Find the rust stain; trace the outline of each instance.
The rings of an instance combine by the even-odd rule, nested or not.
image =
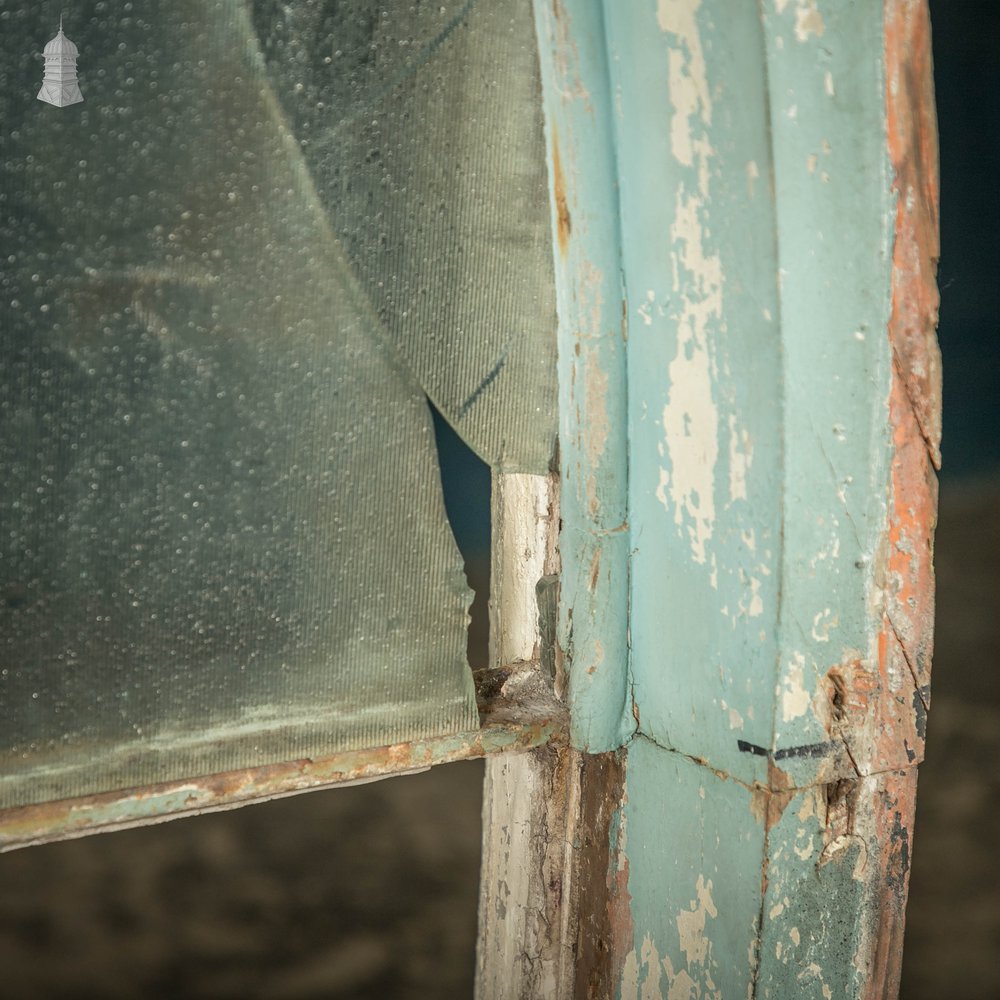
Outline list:
[[[911,672],[903,647],[892,629],[888,627],[880,637],[880,675],[882,690],[877,706],[878,711],[872,721],[873,745],[869,767],[872,772],[909,766],[923,761],[927,703]]]
[[[769,761],[768,768],[768,774],[769,794],[766,811],[765,830],[769,831],[779,822],[784,811],[791,802],[795,796],[794,783],[787,773],[775,765],[773,761]]]
[[[873,841],[878,848],[877,873],[872,883],[875,889],[875,896],[869,917],[870,934],[865,957],[869,971],[861,1000],[882,1000],[898,996],[908,882],[911,857],[911,838],[915,809],[917,772],[915,767],[886,774],[877,783],[873,783],[867,800],[859,805],[871,814],[874,825]]]
[[[864,879],[874,893],[867,915],[868,931],[854,962],[866,970],[862,1000],[881,1000],[898,995],[917,774],[916,766],[923,754],[924,724],[929,692],[934,606],[933,541],[937,507],[936,468],[940,466],[941,364],[935,332],[939,302],[935,271],[939,254],[937,133],[934,108],[929,16],[926,0],[884,0],[887,143],[894,174],[893,189],[897,197],[892,268],[892,309],[888,332],[893,359],[889,405],[893,450],[884,555],[884,602],[873,690],[856,691],[857,677],[841,669],[828,673],[834,727],[853,743],[867,773],[880,772],[877,777],[827,786],[827,826],[831,837],[856,837],[854,827],[865,830],[869,870]]]
[[[750,806],[751,814],[760,822],[764,824],[765,832],[769,832],[780,820],[784,811],[797,794],[794,784],[789,775],[769,759],[768,764],[768,785],[755,784],[751,790]]]
[[[892,501],[889,530],[887,614],[914,671],[918,688],[928,688],[930,681],[930,663],[933,645],[934,602],[933,537],[937,516],[938,489],[936,476],[917,426],[917,421],[901,377],[894,377],[890,401],[890,418],[893,428],[895,454],[892,466]]]
[[[524,750],[543,744],[562,731],[564,721],[558,708],[528,721],[522,708],[520,723],[503,718],[505,710],[497,708],[495,722],[488,715],[481,730],[455,736],[386,746],[374,749],[342,752],[325,758],[297,760],[51,802],[22,806],[0,811],[0,851],[185,815],[215,810],[333,785],[378,778],[455,760],[470,759],[500,752]]]
[[[878,679],[866,666],[860,658],[852,658],[846,662],[830,668],[825,677],[831,712],[830,724],[826,727],[833,736],[838,725],[846,724],[850,728],[859,728],[868,713],[872,698],[878,691]]]
[[[828,725],[831,735],[842,737],[856,769],[867,774],[910,766],[923,760],[926,713],[929,706],[934,617],[933,536],[936,524],[938,493],[936,474],[905,383],[905,374],[897,363],[893,371],[888,407],[894,444],[890,476],[890,500],[883,552],[884,606],[877,645],[877,663],[871,664],[859,660],[835,666],[825,675],[831,714]]]
[[[558,131],[553,127],[552,147],[554,186],[557,220],[557,236],[560,252],[564,258],[567,254],[572,228],[572,222],[567,199],[565,178],[561,160]]]
[[[574,1000],[596,1000],[615,995],[621,976],[624,959],[633,946],[633,926],[628,885],[628,860],[622,849],[623,835],[621,809],[624,803],[625,751],[617,751],[603,754],[582,756],[580,819],[578,829],[578,856],[575,878],[578,894],[571,902],[580,915],[574,951],[576,958]]]
[[[891,340],[907,394],[935,466],[940,468],[940,438],[941,360],[935,333],[939,303],[936,275],[939,246],[938,224],[939,214],[938,141],[934,100],[929,16],[926,0],[886,0],[884,10],[888,150],[893,168],[897,207],[893,261]]]
[[[593,592],[596,590],[599,577],[601,558],[601,548],[596,548],[592,557],[588,585],[590,591]]]
[[[833,669],[827,676],[831,708],[831,729],[853,747],[852,759],[864,774],[910,766],[922,760],[925,716],[929,700],[934,608],[933,538],[937,513],[936,467],[940,462],[940,357],[935,332],[939,299],[935,276],[939,251],[937,135],[934,111],[929,19],[926,0],[884,0],[887,144],[894,172],[893,187],[897,199],[892,270],[892,309],[888,331],[893,359],[888,407],[892,436],[889,514],[881,560],[885,603],[878,642],[878,663],[866,667],[873,673],[867,680],[851,664]]]

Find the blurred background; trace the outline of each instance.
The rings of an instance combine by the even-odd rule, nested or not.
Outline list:
[[[0,855],[0,998],[159,997],[374,998],[400,1000],[472,997],[483,764],[469,761],[406,778],[310,794],[227,813]],[[1000,996],[1000,610],[996,595],[1000,566],[1000,411],[995,404],[1000,366],[998,264],[1000,257],[1000,5],[995,0],[933,0],[932,11],[942,171],[941,343],[944,361],[944,457],[936,551],[938,591],[933,697],[926,762],[921,767],[904,962],[902,1000],[997,1000]],[[438,419],[438,435],[449,514],[477,594],[469,652],[474,667],[486,662],[485,601],[488,585],[488,471]]]
[[[1000,864],[995,846],[1000,838],[1000,567],[1000,340],[998,336],[1000,236],[1000,68],[1000,5],[993,0],[931,0],[940,143],[941,185],[940,339],[944,369],[944,432],[938,531],[936,536],[937,608],[931,709],[925,762],[920,769],[904,959],[902,1000],[993,1000],[1000,997]]]

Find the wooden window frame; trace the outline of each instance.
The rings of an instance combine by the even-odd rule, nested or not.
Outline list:
[[[482,727],[474,732],[9,810],[0,815],[0,846],[10,848],[210,811],[480,756],[487,757],[477,990],[480,999],[747,995],[888,998],[898,991],[917,765],[922,757],[933,620],[932,546],[940,433],[940,366],[936,343],[937,167],[928,19],[926,1],[895,0],[836,8],[820,0],[764,8],[767,72],[789,73],[811,104],[784,106],[777,76],[766,82],[773,107],[768,134],[782,184],[774,226],[777,241],[802,238],[797,215],[781,215],[788,201],[828,227],[824,240],[844,239],[836,274],[809,271],[802,301],[822,301],[832,281],[844,296],[863,292],[835,198],[860,187],[877,202],[885,238],[874,276],[885,292],[885,326],[856,330],[858,341],[884,336],[882,360],[862,389],[878,413],[857,447],[875,556],[855,562],[862,587],[833,593],[830,607],[860,621],[869,651],[830,662],[804,685],[787,641],[773,671],[753,681],[776,705],[789,693],[784,723],[823,716],[830,739],[802,744],[776,725],[766,745],[729,737],[716,754],[658,738],[648,664],[633,664],[633,632],[655,626],[632,607],[635,547],[654,520],[630,481],[644,470],[632,439],[644,407],[661,389],[630,342],[670,296],[636,283],[667,281],[645,263],[671,251],[644,228],[642,194],[674,198],[656,178],[656,150],[673,128],[675,157],[685,169],[698,167],[685,129],[699,106],[697,129],[722,128],[703,108],[711,92],[697,76],[727,8],[723,0],[660,0],[656,11],[597,0],[536,0],[545,107],[559,316],[560,472],[549,477],[495,473],[490,666],[477,674]],[[819,170],[826,146],[797,161],[795,115],[829,116],[830,148],[856,140],[881,155],[845,179]],[[772,470],[780,489],[761,503],[781,504],[782,544],[838,495],[828,484],[797,506],[787,504],[786,484],[802,473],[795,453]],[[785,386],[837,367],[818,340],[793,340],[781,325]],[[846,117],[832,72],[821,69],[838,47],[863,52]],[[672,61],[682,68],[665,90],[643,93],[623,51],[647,68]],[[785,437],[829,413],[807,398],[781,402]],[[693,673],[692,698],[706,720],[718,701]],[[646,148],[622,112],[648,105]],[[769,186],[755,163],[739,164],[742,184]],[[814,177],[826,187],[796,203],[795,186]],[[749,839],[760,849],[752,864],[728,856]],[[655,813],[663,825],[659,835],[629,826]],[[696,586],[705,551],[680,571]],[[789,579],[796,579],[800,552],[791,551]],[[754,525],[727,522],[733,538]],[[757,767],[751,780],[731,766]],[[692,173],[681,182],[708,185]]]

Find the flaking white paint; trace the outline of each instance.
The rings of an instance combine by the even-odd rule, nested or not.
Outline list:
[[[817,6],[816,0],[798,0],[795,15],[795,34],[798,42],[806,42],[811,36],[820,37],[825,33],[825,24]]]
[[[805,984],[811,981],[817,981],[820,983],[822,996],[825,1000],[832,1000],[832,991],[828,985],[823,981],[823,970],[816,962],[811,962],[802,969],[797,978],[800,983]]]
[[[747,499],[747,475],[752,464],[753,452],[750,436],[747,430],[737,427],[737,419],[735,414],[730,414],[728,418],[729,440],[729,491],[731,503],[739,499]]]
[[[805,658],[803,654],[796,652],[792,654],[792,661],[788,666],[787,673],[781,684],[781,692],[782,716],[784,721],[788,722],[805,715],[808,710],[810,702],[809,694],[805,687]]]
[[[808,790],[802,795],[802,803],[797,814],[798,819],[803,822],[814,816],[818,816],[821,814],[819,801],[819,797],[823,794],[818,786],[810,791]]]
[[[696,16],[702,0],[658,0],[657,14],[660,30],[676,35],[678,44],[672,46],[668,52],[668,70],[671,103],[674,109],[671,121],[671,149],[676,159],[685,166],[693,166],[696,152],[704,154],[705,138],[694,138],[691,119],[697,115],[705,126],[711,123],[711,105],[705,60]]]
[[[801,42],[807,41],[809,37],[814,35],[818,37],[825,33],[825,24],[817,7],[817,0],[796,0],[795,21],[795,32],[797,40]],[[775,0],[775,10],[778,15],[783,15],[791,0]]]
[[[723,1000],[721,989],[717,987],[709,970],[705,968],[697,981],[686,968],[676,969],[669,955],[661,957],[651,936],[646,934],[637,952],[633,948],[626,957],[623,966],[621,985],[621,1000]],[[662,992],[664,974],[666,978],[666,993]],[[705,965],[704,961],[695,964]]]
[[[818,642],[828,642],[830,639],[830,632],[839,625],[839,615],[833,613],[830,608],[825,608],[814,616],[811,632],[812,638]]]
[[[638,976],[639,972],[638,962],[635,949],[631,949],[626,956],[622,969],[621,988],[621,1000],[638,1000],[639,994]]]
[[[712,112],[708,78],[697,19],[700,0],[658,0],[657,15],[660,29],[675,36],[668,51],[669,90],[673,112],[671,122],[671,152],[679,164],[696,169],[696,185],[679,183],[675,199],[674,221],[671,227],[673,290],[680,308],[677,317],[677,352],[669,367],[669,396],[663,411],[664,438],[671,465],[661,470],[656,495],[679,527],[687,531],[694,560],[706,564],[706,544],[713,534],[715,515],[715,469],[719,451],[719,415],[713,399],[714,368],[709,351],[708,326],[722,317],[722,274],[720,257],[707,251],[702,216],[709,197],[710,160],[713,153],[707,134]],[[718,582],[713,568],[709,579]]]
[[[695,981],[685,969],[675,972],[668,958],[664,958],[663,964],[668,977],[668,992],[665,1000],[700,1000],[702,995]]]
[[[711,943],[705,933],[706,921],[708,917],[715,918],[718,914],[711,895],[713,885],[712,880],[706,880],[699,874],[696,884],[696,899],[691,901],[691,909],[680,911],[676,920],[681,948],[689,965],[696,964],[705,965]]]
[[[815,849],[814,839],[805,828],[800,828],[797,832],[797,837],[805,837],[805,842],[801,845],[797,843],[793,845],[793,850],[800,860],[805,861],[809,859],[813,854]]]
[[[643,941],[640,954],[643,964],[647,971],[641,989],[641,1000],[662,1000],[662,994],[660,984],[662,972],[658,952],[650,936],[648,934]]]
[[[636,311],[646,326],[651,326],[653,321],[652,314],[652,309],[655,302],[655,291],[648,290],[646,296],[646,300],[638,306]]]
[[[674,291],[680,296],[681,308],[677,329],[678,339],[676,356],[669,366],[669,397],[663,412],[663,424],[671,468],[661,479],[657,495],[669,512],[672,504],[675,524],[686,525],[695,562],[706,563],[706,544],[713,534],[715,518],[715,473],[719,450],[719,414],[713,398],[713,367],[708,348],[709,322],[722,316],[722,273],[719,255],[706,253],[700,213],[702,198],[687,194],[682,185],[676,196],[675,219],[672,227]],[[670,503],[665,502],[668,489]]]

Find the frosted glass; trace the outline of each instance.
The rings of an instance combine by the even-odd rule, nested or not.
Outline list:
[[[503,2],[475,25],[472,9],[398,3],[400,36],[384,34],[385,3],[77,2],[63,28],[78,47],[82,102],[62,109],[35,100],[41,77],[40,48],[55,33],[44,5],[0,10],[0,420],[0,807],[27,803],[473,729],[479,723],[465,649],[469,592],[444,512],[426,390],[467,438],[495,462],[536,467],[548,461],[554,435],[550,266],[537,276],[547,217],[537,189],[542,151],[529,3]],[[443,110],[458,91],[479,102],[475,49],[502,10],[528,72],[528,129],[502,117],[493,127],[531,150],[505,158],[493,186],[487,176],[471,201],[435,168],[454,154],[454,176],[471,161],[448,145]],[[361,165],[371,109],[403,88],[432,94],[438,111],[411,100],[415,122],[393,133],[396,155],[428,142],[405,176],[384,192]],[[342,57],[353,62],[318,99],[315,73],[294,81],[292,52],[276,61],[288,8],[313,19],[314,64],[332,65],[330,30],[343,28]],[[533,271],[517,303],[494,280],[472,287],[501,257],[512,273]],[[435,240],[450,241],[477,204],[505,224],[470,222],[460,245],[436,254]],[[322,111],[341,124],[321,156],[309,143]],[[401,304],[422,270],[434,272],[411,316]],[[497,199],[525,169],[526,201],[504,207]],[[400,213],[384,241],[375,220],[382,202]],[[418,195],[440,183],[433,212]],[[297,93],[314,102],[308,116],[296,112]],[[475,132],[455,127],[462,144],[475,146]],[[410,46],[394,88],[396,53]],[[535,219],[505,219],[530,204]],[[372,55],[396,46],[387,66]]]
[[[434,3],[390,2],[289,3],[257,0],[254,17],[276,93],[296,134],[320,196],[392,343],[439,408],[482,458],[503,471],[547,472],[556,435],[555,304],[539,72],[530,0],[448,0]]]

